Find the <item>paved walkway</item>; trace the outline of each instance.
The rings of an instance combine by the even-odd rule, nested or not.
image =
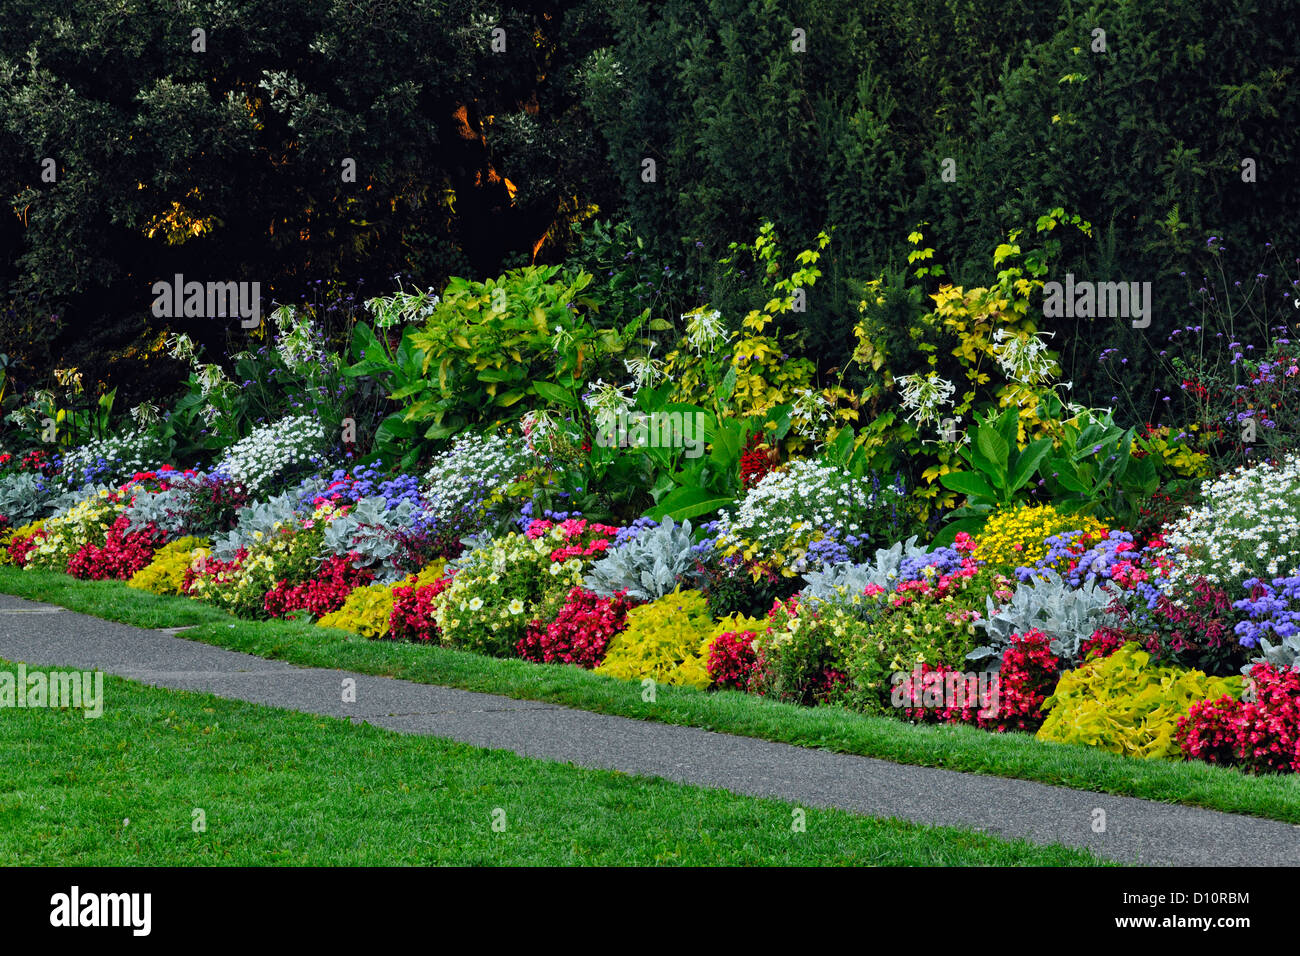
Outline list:
[[[976,829],[1003,837],[1081,847],[1114,860],[1152,865],[1300,865],[1300,827],[1268,820],[1007,779],[905,765],[695,729],[598,714],[546,704],[336,670],[299,667],[202,644],[162,631],[135,628],[0,594],[0,657],[38,666],[101,670],[158,687],[203,692],[264,705],[361,721],[395,731],[427,734],[524,755],[784,800],[800,805],[836,807],[860,814]],[[343,703],[342,681],[355,680],[356,703]],[[1097,809],[1105,812],[1105,832],[1093,832]]]

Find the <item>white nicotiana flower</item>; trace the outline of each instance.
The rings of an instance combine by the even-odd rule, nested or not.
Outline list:
[[[956,389],[953,383],[939,377],[935,371],[923,376],[915,373],[895,379],[901,390],[900,400],[904,408],[909,410],[908,418],[920,424],[941,418],[941,409],[948,404]]]
[[[821,433],[821,427],[831,422],[830,403],[822,393],[809,388],[801,388],[794,391],[795,400],[792,404],[790,418],[796,433],[804,437],[814,438]]]
[[[621,415],[634,409],[634,402],[627,392],[631,389],[631,385],[617,386],[605,383],[600,378],[590,386],[590,391],[584,395],[584,402],[591,413],[597,428],[602,430],[614,428]]]
[[[681,320],[686,323],[686,334],[689,345],[697,354],[701,354],[706,350],[710,352],[715,351],[718,345],[729,340],[732,336],[726,332],[721,313],[716,310],[705,310],[701,308],[681,315]]]
[[[160,420],[160,409],[155,405],[149,402],[145,402],[130,409],[130,413],[134,421],[141,426],[145,426],[156,423]]]
[[[1035,385],[1053,376],[1059,369],[1054,359],[1047,355],[1047,343],[1038,336],[1045,334],[1052,336],[1055,332],[1019,335],[1004,328],[1000,328],[993,333],[992,339],[999,346],[994,350],[995,359],[1008,379],[1028,385]]]
[[[188,334],[180,333],[171,335],[168,340],[168,355],[173,358],[188,362],[192,361],[196,355],[196,346]]]
[[[663,362],[647,356],[624,360],[625,367],[638,388],[651,387],[663,376]]]

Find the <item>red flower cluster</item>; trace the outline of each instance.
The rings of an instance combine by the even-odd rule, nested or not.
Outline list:
[[[25,567],[31,552],[47,534],[44,530],[39,529],[29,535],[14,536],[7,546],[10,559],[14,565],[20,568]]]
[[[128,516],[120,515],[107,532],[104,546],[85,543],[69,558],[65,571],[72,576],[88,580],[127,579],[150,563],[156,550],[165,543],[165,536],[151,523],[132,532]]]
[[[223,574],[227,574],[238,569],[248,554],[247,549],[240,547],[231,561],[223,561],[210,556],[203,559],[199,562],[197,567],[193,564],[186,569],[182,584],[182,590],[187,593],[196,580],[200,578],[215,580],[220,580]]]
[[[750,489],[775,468],[772,451],[763,442],[762,432],[751,434],[746,443],[740,459],[740,475],[743,489]]]
[[[610,640],[626,627],[626,616],[633,604],[622,592],[608,599],[576,586],[568,594],[564,605],[553,622],[545,625],[535,620],[528,625],[525,637],[518,642],[516,649],[521,658],[540,663],[567,663],[589,669],[596,668],[603,660]]]
[[[602,556],[619,529],[605,524],[590,522],[583,518],[570,518],[558,524],[564,544],[551,551],[550,561],[560,563],[574,557],[589,558]],[[544,535],[556,526],[555,522],[543,519],[533,519],[524,533],[530,539],[536,539]]]
[[[46,450],[36,449],[25,452],[16,462],[16,470],[23,471],[48,472],[52,465]],[[15,467],[15,457],[10,453],[0,453],[0,469]]]
[[[999,685],[1000,700],[997,717],[980,724],[987,729],[1004,730],[1034,730],[1046,719],[1041,710],[1043,704],[1055,688],[1060,663],[1059,658],[1050,650],[1050,639],[1036,628],[1022,634],[1013,635],[1002,657]]]
[[[394,602],[390,617],[390,637],[396,640],[439,641],[440,631],[434,618],[433,599],[449,585],[452,579],[450,575],[428,585],[417,585],[415,575],[410,575],[407,585],[399,585],[393,589]]]
[[[753,631],[733,632],[728,631],[718,636],[710,647],[707,671],[714,684],[719,688],[743,690],[747,689],[751,675],[757,666],[757,653],[753,645],[756,637]]]
[[[273,618],[282,618],[297,610],[306,610],[317,617],[337,611],[343,605],[351,591],[372,582],[375,576],[371,570],[353,567],[351,557],[333,555],[323,561],[316,579],[296,585],[281,581],[265,594],[263,604],[268,615]]]
[[[1107,626],[1097,629],[1091,637],[1081,642],[1080,646],[1079,657],[1085,659],[1094,656],[1101,658],[1109,657],[1127,643],[1133,641],[1134,637],[1120,628]]]
[[[1260,662],[1251,668],[1250,677],[1253,700],[1239,701],[1225,695],[1217,700],[1194,703],[1187,716],[1180,718],[1176,738],[1183,752],[1190,757],[1217,764],[1238,765],[1255,772],[1300,772],[1300,672]]]
[[[964,723],[998,732],[1035,729],[1045,720],[1040,708],[1054,688],[1060,660],[1050,649],[1050,639],[1036,628],[1013,636],[1002,657],[1000,673],[989,677],[981,688],[977,675],[968,675],[943,665],[922,664],[919,670],[907,675],[896,689],[896,700],[901,699],[906,717],[918,722]],[[932,706],[927,698],[932,691],[939,691],[938,706]]]

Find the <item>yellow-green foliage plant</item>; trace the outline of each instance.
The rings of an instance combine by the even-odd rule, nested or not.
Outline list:
[[[1094,658],[1075,670],[1065,672],[1042,708],[1049,714],[1036,736],[1040,740],[1087,745],[1138,758],[1177,758],[1182,755],[1175,738],[1179,718],[1185,716],[1194,703],[1228,695],[1239,699],[1244,690],[1242,677],[1211,677],[1200,671],[1151,664],[1149,654],[1132,641],[1106,658]]]
[[[390,630],[390,619],[394,603],[393,585],[381,583],[353,589],[338,610],[323,616],[316,622],[319,627],[339,628],[367,638],[378,639],[387,637]]]
[[[727,408],[715,407],[718,414],[741,419],[775,414],[778,407],[788,407],[792,425],[780,443],[786,457],[806,451],[827,427],[841,427],[857,420],[859,414],[853,393],[839,385],[820,387],[815,361],[795,354],[802,351],[801,335],[780,332],[778,327],[800,309],[800,302],[822,274],[816,264],[832,239],[825,231],[818,235],[817,246],[794,254],[797,269],[782,278],[781,251],[773,223],[763,222],[754,244],[731,243],[732,256],[720,262],[734,270],[741,256],[751,257],[772,296],[762,307],[749,311],[742,320],[740,332],[725,348],[731,354],[724,373],[726,386],[711,382],[689,339],[684,339],[665,358],[664,373],[673,384],[672,401],[712,406],[720,391],[728,393]],[[682,318],[712,311],[706,303]]]
[[[711,682],[707,672],[707,650],[714,628],[704,597],[697,591],[682,591],[678,588],[653,602],[634,608],[628,613],[626,629],[611,640],[603,663],[596,669],[597,673],[629,680],[653,679],[657,683],[691,686],[705,690]]]
[[[211,542],[206,538],[198,536],[186,536],[166,544],[156,552],[150,564],[133,575],[126,586],[162,595],[184,595],[183,586],[185,575],[192,565],[197,552],[206,557]]]

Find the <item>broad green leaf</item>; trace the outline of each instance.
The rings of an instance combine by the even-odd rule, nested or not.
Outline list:
[[[999,497],[997,491],[986,481],[978,475],[972,472],[950,472],[940,476],[939,480],[944,487],[973,498],[981,498],[996,502]]]

